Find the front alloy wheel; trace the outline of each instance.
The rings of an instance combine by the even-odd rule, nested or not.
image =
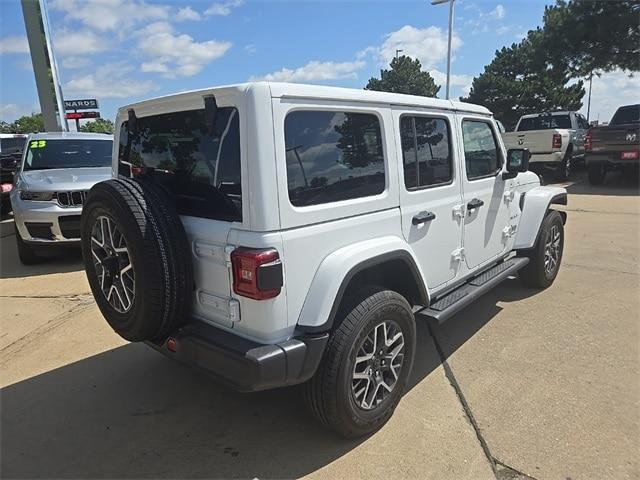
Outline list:
[[[555,224],[553,224],[547,234],[545,243],[544,258],[545,272],[549,278],[553,277],[559,265],[560,252],[561,246],[560,247],[561,236],[559,226]]]
[[[95,271],[99,281],[101,291],[111,306],[119,313],[127,313],[131,308],[135,298],[135,274],[125,239],[113,220],[107,216],[98,216],[92,228],[91,235],[91,250]]]

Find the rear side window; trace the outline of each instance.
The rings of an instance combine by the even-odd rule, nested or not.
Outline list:
[[[572,128],[569,114],[553,115],[550,114],[546,115],[541,115],[534,117],[523,118],[518,126],[517,131],[542,130],[549,129],[570,129]]]
[[[625,106],[618,108],[613,117],[610,123],[612,125],[630,124],[635,123],[640,123],[640,105],[633,105],[629,106]]]
[[[137,131],[129,136],[126,121],[121,126],[119,152],[119,174],[130,177],[143,177],[159,184],[171,195],[180,214],[229,221],[242,221],[242,205],[239,115],[235,107],[218,108],[215,125],[206,125],[204,109],[178,112],[138,118]]]
[[[491,127],[488,123],[481,121],[466,120],[462,122],[462,129],[467,178],[471,180],[495,175],[501,168],[501,158],[499,152],[498,146]]]
[[[295,206],[307,206],[381,194],[385,188],[385,176],[381,129],[378,117],[372,114],[322,111],[295,111],[288,114],[285,120],[285,134],[288,192],[291,203]]]
[[[405,187],[409,190],[449,183],[452,179],[452,162],[448,122],[441,118],[403,116],[400,123]]]

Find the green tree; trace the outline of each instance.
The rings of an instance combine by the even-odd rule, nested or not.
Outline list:
[[[80,132],[95,133],[101,133],[114,134],[114,125],[112,121],[108,119],[99,118],[94,121],[90,121],[80,127]]]
[[[17,119],[13,124],[13,133],[36,133],[44,131],[44,123],[43,118],[41,113],[34,113],[28,116],[23,116]]]
[[[572,77],[579,78],[589,76],[592,72],[619,69],[634,71],[640,71],[640,1],[612,0],[558,0],[556,6],[545,6],[543,34],[543,46],[546,50],[551,64],[563,64],[567,66]]]
[[[390,64],[390,70],[381,70],[381,78],[371,77],[364,89],[371,90],[416,95],[430,97],[437,97],[440,88],[428,72],[422,71],[421,63],[416,59],[403,55],[392,60]]]
[[[469,96],[460,100],[482,105],[491,110],[498,119],[502,121],[507,129],[512,129],[521,115],[560,109],[567,110],[576,110],[580,109],[585,91],[581,80],[569,84],[571,74],[568,66],[560,61],[553,65],[544,48],[543,34],[541,30],[529,31],[528,37],[518,44],[498,50],[492,62],[486,66],[483,73],[474,78]]]

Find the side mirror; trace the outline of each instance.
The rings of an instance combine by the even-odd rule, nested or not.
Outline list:
[[[531,155],[529,149],[509,149],[507,153],[507,160],[506,171],[503,175],[503,179],[514,178],[519,173],[528,171],[530,157]]]

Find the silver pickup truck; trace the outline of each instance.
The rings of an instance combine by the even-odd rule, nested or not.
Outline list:
[[[574,161],[583,160],[585,151],[584,147],[585,137],[589,126],[587,121],[581,114],[574,112],[560,111],[558,112],[531,114],[522,116],[517,124],[514,132],[504,133],[502,137],[507,148],[527,148],[531,153],[530,164],[537,163],[554,169],[559,181],[565,181],[569,179]]]

